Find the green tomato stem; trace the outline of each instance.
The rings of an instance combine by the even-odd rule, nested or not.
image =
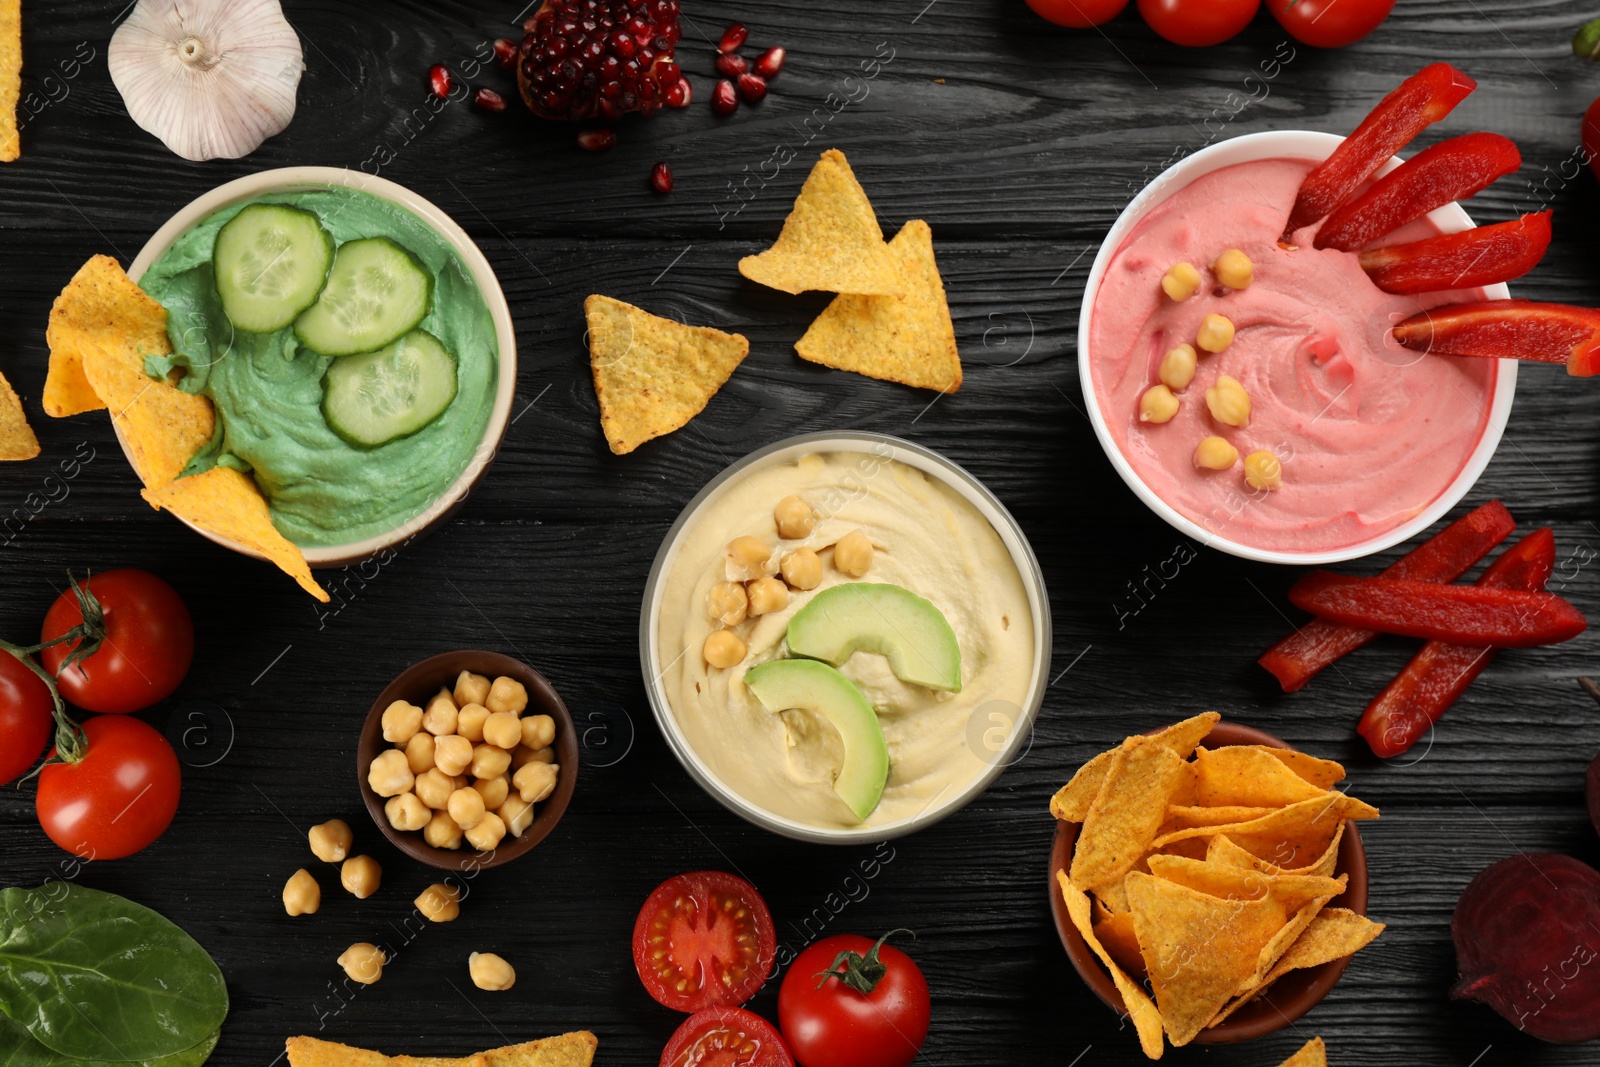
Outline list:
[[[1583,25],[1574,36],[1572,43],[1573,52],[1577,57],[1591,61],[1600,58],[1600,19],[1595,19]]]
[[[0,638],[0,649],[14,657],[36,675],[48,688],[53,702],[53,715],[56,725],[56,753],[45,762],[75,763],[81,761],[86,753],[87,741],[81,726],[68,715],[55,679],[32,658],[41,649],[66,639],[69,635],[64,634],[62,638],[36,646],[23,647]]]

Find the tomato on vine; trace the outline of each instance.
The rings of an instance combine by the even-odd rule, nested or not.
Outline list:
[[[14,656],[0,653],[0,784],[8,783],[22,776],[44,754],[54,726],[53,698],[48,686],[29,665]]]
[[[1260,0],[1138,0],[1138,10],[1152,29],[1163,38],[1175,44],[1190,47],[1206,47],[1227,41],[1242,31],[1254,17],[1260,6]]]
[[[97,716],[82,724],[83,744],[78,760],[47,763],[40,772],[36,797],[36,816],[48,836],[62,848],[85,859],[105,860],[126,857],[152,844],[169,826],[177,810],[181,787],[181,768],[175,753],[165,736],[139,719],[125,716]]]
[[[43,666],[55,676],[62,695],[74,705],[90,711],[119,714],[142,710],[169,696],[184,679],[193,661],[194,631],[191,615],[178,593],[161,578],[141,570],[121,569],[95,574],[83,583],[72,582],[47,611],[41,634]]]
[[[1112,19],[1126,7],[1130,0],[1025,0],[1029,7],[1043,18],[1055,24],[1072,28],[1088,28],[1098,26]]]
[[[916,1059],[930,1027],[931,1007],[928,985],[918,965],[902,951],[885,943],[895,930],[874,942],[859,935],[839,935],[819,940],[800,953],[785,976],[779,992],[779,1022],[783,1034],[801,1067],[906,1067]]]

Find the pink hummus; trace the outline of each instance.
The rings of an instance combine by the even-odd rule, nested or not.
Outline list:
[[[1291,552],[1331,551],[1364,542],[1403,524],[1436,500],[1457,477],[1484,432],[1497,375],[1496,361],[1423,357],[1398,347],[1388,335],[1388,327],[1426,306],[1479,297],[1478,289],[1409,297],[1389,295],[1372,285],[1353,254],[1312,249],[1315,225],[1296,233],[1292,252],[1276,243],[1311,160],[1273,159],[1235,165],[1203,176],[1154,207],[1138,222],[1110,261],[1094,302],[1090,328],[1092,385],[1110,434],[1144,483],[1171,506],[1202,527],[1248,547]],[[1210,312],[1227,316],[1237,329],[1234,342],[1219,354],[1201,352],[1195,380],[1180,394],[1180,412],[1165,425],[1139,422],[1139,398],[1157,379],[1157,365],[1169,348],[1194,341],[1201,319]],[[1208,413],[1203,392],[1224,373],[1241,382],[1253,403],[1248,425],[1237,429],[1219,424]],[[1254,283],[1241,291],[1217,290],[1208,264],[1229,247],[1241,249],[1254,263]],[[1274,493],[1253,491],[1244,483],[1242,457],[1264,447],[1282,461],[1283,487]],[[1228,471],[1199,470],[1192,461],[1196,445],[1208,435],[1224,436],[1238,448],[1241,461]],[[1199,293],[1182,303],[1166,298],[1159,283],[1169,266],[1182,260],[1196,265],[1206,280]],[[1422,219],[1385,240],[1414,240],[1438,231]]]

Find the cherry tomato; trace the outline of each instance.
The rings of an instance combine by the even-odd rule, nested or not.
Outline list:
[[[1026,0],[1028,6],[1045,19],[1058,25],[1075,28],[1087,28],[1101,25],[1116,16],[1126,7],[1129,0]]]
[[[782,1031],[801,1067],[905,1067],[915,1060],[928,1032],[931,1011],[928,984],[915,962],[898,948],[857,935],[839,935],[819,940],[800,953],[785,975],[779,994],[779,1018]],[[818,976],[834,972],[824,980]]]
[[[84,584],[100,606],[104,639],[98,650],[64,670],[61,665],[80,641],[71,641],[45,649],[41,654],[45,668],[57,677],[57,685],[66,701],[90,711],[118,714],[143,710],[170,695],[184,679],[193,660],[194,630],[189,611],[176,591],[162,579],[141,570],[123,569],[95,574]],[[46,615],[40,641],[53,641],[84,621],[77,592],[70,588],[59,596]]]
[[[1581,131],[1581,140],[1588,165],[1598,178],[1600,175],[1600,99],[1596,99],[1586,110]]]
[[[742,878],[722,872],[704,871],[679,875],[664,882],[652,892],[637,916],[633,937],[633,956],[636,969],[649,994],[665,1007],[684,1012],[743,1004],[759,989],[773,969],[776,950],[775,927],[768,907],[754,887]]]
[[[1138,0],[1138,9],[1145,20],[1158,35],[1175,44],[1191,47],[1207,47],[1229,40],[1245,28],[1259,9],[1260,0]]]
[[[53,700],[46,684],[25,665],[7,652],[0,651],[0,784],[8,783],[28,771],[44,752],[53,731]]]
[[[1331,48],[1344,47],[1371,34],[1391,13],[1396,0],[1266,0],[1267,7],[1280,24],[1297,40],[1312,47]]]
[[[47,764],[39,774],[35,813],[48,836],[64,849],[86,859],[105,860],[126,857],[150,845],[167,829],[177,809],[181,785],[181,769],[173,749],[161,733],[137,718],[118,716],[91,718],[81,726],[86,736],[86,751],[80,762]]]
[[[698,1012],[690,1016],[677,1030],[662,1053],[659,1067],[794,1067],[795,1062],[777,1031],[765,1019],[741,1008],[719,1007]]]

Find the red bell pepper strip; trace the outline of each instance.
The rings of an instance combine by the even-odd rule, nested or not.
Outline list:
[[[1389,758],[1407,751],[1467,689],[1498,652],[1493,646],[1429,641],[1365,711],[1357,729],[1377,756]],[[1476,581],[1479,587],[1542,592],[1555,565],[1555,544],[1552,530],[1544,527],[1527,535],[1493,562]]]
[[[1515,300],[1498,300],[1455,304],[1429,309],[1402,322],[1392,330],[1397,342],[1409,349],[1446,355],[1491,358],[1509,358],[1566,364],[1570,376],[1590,376],[1600,373],[1600,310],[1557,304]]]
[[[1456,233],[1439,235],[1414,242],[1371,249],[1360,253],[1360,264],[1377,287],[1389,293],[1412,294],[1441,290],[1469,288],[1508,281],[1526,274],[1543,258],[1551,239],[1551,210],[1494,225],[1476,227]]]
[[[1375,181],[1368,189],[1332,213],[1317,232],[1313,247],[1353,252],[1444,205],[1473,196],[1504,175],[1515,172],[1521,165],[1520,151],[1512,140],[1494,133],[1479,132],[1452,138],[1423,150],[1400,167]]]
[[[1455,643],[1501,647],[1531,647],[1568,641],[1586,629],[1586,620],[1574,605],[1555,594],[1423,582],[1405,579],[1352,577],[1316,570],[1298,581],[1288,595],[1294,606],[1334,621],[1387,633]]]
[[[1435,582],[1454,582],[1515,530],[1515,521],[1501,502],[1493,500],[1464,515],[1384,570],[1381,576]],[[1258,663],[1278,679],[1284,692],[1298,691],[1321,670],[1376,638],[1376,631],[1354,628],[1317,617],[1301,627],[1258,658]]]
[[[1380,102],[1345,141],[1305,177],[1288,219],[1284,239],[1342,206],[1363,182],[1429,125],[1445,117],[1463,99],[1476,88],[1476,81],[1447,63],[1433,63],[1405,81]]]

